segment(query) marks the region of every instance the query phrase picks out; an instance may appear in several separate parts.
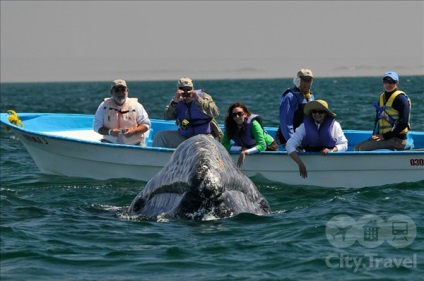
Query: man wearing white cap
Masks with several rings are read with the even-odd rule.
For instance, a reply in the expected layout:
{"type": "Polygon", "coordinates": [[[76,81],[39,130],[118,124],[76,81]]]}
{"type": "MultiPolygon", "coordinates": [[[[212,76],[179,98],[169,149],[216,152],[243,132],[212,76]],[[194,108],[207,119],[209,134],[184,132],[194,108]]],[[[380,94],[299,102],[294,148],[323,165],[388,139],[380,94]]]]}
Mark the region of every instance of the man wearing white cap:
{"type": "Polygon", "coordinates": [[[407,141],[407,134],[410,129],[410,117],[411,101],[404,92],[398,89],[399,83],[399,78],[397,73],[393,71],[389,71],[384,74],[383,79],[383,87],[385,91],[380,96],[378,104],[372,104],[376,109],[376,116],[372,136],[367,140],[359,143],[355,145],[355,151],[369,151],[379,149],[403,150],[405,148],[407,141]]]}
{"type": "Polygon", "coordinates": [[[284,145],[287,141],[294,133],[297,127],[299,127],[303,122],[304,116],[303,109],[305,104],[310,101],[314,100],[314,97],[311,92],[311,86],[313,82],[313,74],[311,70],[307,69],[300,69],[293,80],[294,87],[287,89],[282,95],[280,99],[279,116],[279,120],[280,122],[278,130],[276,134],[276,141],[280,144],[284,145]]]}
{"type": "Polygon", "coordinates": [[[102,141],[106,142],[124,144],[145,145],[144,133],[148,131],[151,125],[151,122],[146,111],[143,106],[139,103],[137,98],[128,98],[129,89],[125,80],[117,79],[112,82],[110,89],[111,97],[104,100],[99,106],[95,114],[93,125],[93,130],[104,136],[103,137],[102,141]]]}
{"type": "Polygon", "coordinates": [[[187,77],[183,77],[177,81],[177,90],[169,104],[165,107],[164,116],[164,120],[175,120],[179,127],[177,131],[160,131],[155,134],[153,142],[153,146],[175,148],[185,140],[195,135],[202,134],[209,135],[219,141],[221,140],[223,134],[215,118],[219,116],[220,111],[210,95],[201,90],[195,90],[191,79],[187,77]]]}

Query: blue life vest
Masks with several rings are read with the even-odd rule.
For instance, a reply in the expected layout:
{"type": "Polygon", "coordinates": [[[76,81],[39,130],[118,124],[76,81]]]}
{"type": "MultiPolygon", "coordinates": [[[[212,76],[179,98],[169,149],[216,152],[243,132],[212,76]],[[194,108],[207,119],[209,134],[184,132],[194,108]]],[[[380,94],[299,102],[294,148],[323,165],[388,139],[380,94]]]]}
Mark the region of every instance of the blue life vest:
{"type": "Polygon", "coordinates": [[[247,120],[246,120],[244,133],[240,134],[239,129],[231,136],[231,138],[235,143],[236,145],[248,148],[252,148],[256,145],[256,141],[253,137],[251,133],[252,124],[253,120],[256,120],[262,127],[262,119],[259,115],[253,114],[251,114],[247,120]]]}
{"type": "MultiPolygon", "coordinates": [[[[210,123],[213,118],[206,114],[202,111],[198,109],[194,101],[189,102],[191,103],[179,102],[177,105],[177,124],[180,126],[179,131],[182,136],[189,137],[200,134],[211,134],[211,128],[210,123]]],[[[203,97],[203,92],[200,90],[196,90],[196,93],[201,97],[203,97]]]]}
{"type": "Polygon", "coordinates": [[[292,87],[294,88],[288,89],[282,94],[282,97],[286,95],[287,95],[287,93],[291,92],[296,99],[298,103],[298,108],[294,113],[293,124],[293,128],[295,129],[299,127],[303,122],[304,118],[304,107],[307,102],[315,100],[314,99],[314,97],[312,93],[309,99],[306,99],[300,91],[300,89],[296,87],[292,87]]]}
{"type": "MultiPolygon", "coordinates": [[[[291,92],[295,98],[298,104],[298,108],[297,109],[294,113],[293,120],[293,130],[295,130],[303,123],[304,117],[304,107],[307,102],[315,100],[314,99],[314,97],[311,91],[310,99],[306,99],[300,91],[300,89],[296,87],[292,87],[294,88],[289,88],[285,90],[285,91],[282,95],[280,100],[289,93],[291,92]]],[[[283,144],[285,144],[287,140],[284,137],[281,131],[281,124],[280,124],[277,131],[276,136],[280,141],[283,144]]]]}
{"type": "Polygon", "coordinates": [[[320,151],[324,148],[328,148],[330,149],[334,148],[335,144],[338,143],[336,139],[332,137],[331,132],[335,119],[332,117],[327,116],[324,121],[321,125],[319,129],[317,127],[315,122],[311,116],[305,116],[304,122],[305,130],[306,134],[302,141],[302,148],[308,151],[320,151]]]}

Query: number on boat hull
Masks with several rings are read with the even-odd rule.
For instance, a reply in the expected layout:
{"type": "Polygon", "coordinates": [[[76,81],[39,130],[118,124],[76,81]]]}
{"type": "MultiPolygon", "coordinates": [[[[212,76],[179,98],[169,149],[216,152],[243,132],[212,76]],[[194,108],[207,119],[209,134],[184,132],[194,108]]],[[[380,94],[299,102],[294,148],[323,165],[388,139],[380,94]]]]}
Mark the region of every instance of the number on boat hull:
{"type": "Polygon", "coordinates": [[[413,166],[424,166],[424,159],[410,159],[410,165],[413,166]]]}

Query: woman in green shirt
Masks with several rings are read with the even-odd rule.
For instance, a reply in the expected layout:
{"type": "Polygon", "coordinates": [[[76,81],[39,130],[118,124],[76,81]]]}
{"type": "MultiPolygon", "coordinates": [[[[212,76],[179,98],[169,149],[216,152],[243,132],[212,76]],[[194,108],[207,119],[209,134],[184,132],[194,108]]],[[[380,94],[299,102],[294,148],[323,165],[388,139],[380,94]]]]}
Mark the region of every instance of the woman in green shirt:
{"type": "Polygon", "coordinates": [[[267,150],[270,151],[274,151],[278,150],[278,146],[272,137],[263,129],[261,116],[251,113],[243,103],[234,103],[228,108],[225,120],[225,129],[222,143],[228,151],[240,151],[240,156],[237,163],[238,167],[242,167],[246,154],[252,154],[267,150]],[[233,140],[235,145],[231,146],[231,140],[233,140]]]}

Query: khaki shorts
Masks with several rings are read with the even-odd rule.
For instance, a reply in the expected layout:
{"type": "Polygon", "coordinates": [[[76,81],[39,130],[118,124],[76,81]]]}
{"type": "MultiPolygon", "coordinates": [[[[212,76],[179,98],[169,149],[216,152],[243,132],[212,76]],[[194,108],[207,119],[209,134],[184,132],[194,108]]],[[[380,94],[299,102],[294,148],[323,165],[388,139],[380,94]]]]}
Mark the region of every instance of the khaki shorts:
{"type": "Polygon", "coordinates": [[[394,137],[390,139],[377,141],[371,138],[365,141],[359,143],[355,145],[355,151],[370,151],[380,149],[402,150],[405,148],[407,141],[406,139],[402,139],[394,137]]]}

